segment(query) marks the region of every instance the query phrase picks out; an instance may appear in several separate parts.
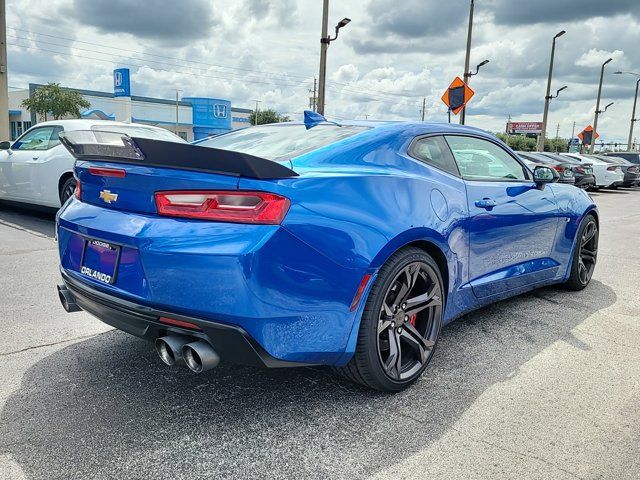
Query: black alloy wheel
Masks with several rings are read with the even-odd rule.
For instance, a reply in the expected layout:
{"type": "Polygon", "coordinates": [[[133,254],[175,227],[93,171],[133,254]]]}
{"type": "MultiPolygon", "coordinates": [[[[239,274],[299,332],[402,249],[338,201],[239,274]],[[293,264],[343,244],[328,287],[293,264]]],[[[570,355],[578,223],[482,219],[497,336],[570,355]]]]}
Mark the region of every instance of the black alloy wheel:
{"type": "Polygon", "coordinates": [[[591,280],[597,261],[599,234],[598,224],[595,216],[589,213],[582,222],[578,230],[576,238],[576,246],[572,262],[570,276],[564,286],[571,290],[581,290],[585,288],[591,280]]]}
{"type": "Polygon", "coordinates": [[[393,254],[381,268],[368,296],[362,316],[356,351],[352,359],[346,366],[336,368],[341,374],[353,381],[374,389],[390,392],[397,392],[407,387],[421,375],[433,355],[441,327],[445,303],[445,288],[438,265],[425,251],[415,247],[408,247],[393,254]]]}
{"type": "Polygon", "coordinates": [[[428,264],[421,262],[413,262],[399,272],[384,297],[380,311],[378,325],[378,356],[385,373],[393,380],[399,381],[411,378],[425,366],[435,345],[438,333],[438,326],[434,320],[441,317],[442,303],[442,290],[434,270],[428,264]]]}
{"type": "Polygon", "coordinates": [[[594,218],[590,217],[580,238],[578,261],[578,277],[581,283],[586,286],[591,279],[596,264],[598,245],[598,228],[594,218]]]}

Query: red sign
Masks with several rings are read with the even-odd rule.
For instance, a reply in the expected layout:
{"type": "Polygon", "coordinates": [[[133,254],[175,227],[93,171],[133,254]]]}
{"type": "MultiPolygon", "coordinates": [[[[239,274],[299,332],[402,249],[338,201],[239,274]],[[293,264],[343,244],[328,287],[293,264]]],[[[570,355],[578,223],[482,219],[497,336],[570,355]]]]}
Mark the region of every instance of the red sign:
{"type": "Polygon", "coordinates": [[[600,135],[594,131],[593,127],[590,125],[577,135],[583,144],[584,145],[591,145],[592,142],[595,142],[600,135]]]}
{"type": "Polygon", "coordinates": [[[543,123],[541,122],[509,122],[507,125],[507,131],[510,133],[538,134],[542,133],[543,123]]]}
{"type": "Polygon", "coordinates": [[[456,77],[442,96],[442,100],[452,113],[456,115],[459,113],[473,96],[474,92],[460,77],[456,77]]]}

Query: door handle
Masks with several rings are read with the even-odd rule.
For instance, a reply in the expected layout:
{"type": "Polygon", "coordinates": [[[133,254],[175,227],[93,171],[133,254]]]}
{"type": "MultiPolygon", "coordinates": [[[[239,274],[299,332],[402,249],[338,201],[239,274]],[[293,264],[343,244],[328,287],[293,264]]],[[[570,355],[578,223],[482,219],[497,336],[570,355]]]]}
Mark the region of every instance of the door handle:
{"type": "Polygon", "coordinates": [[[479,208],[483,208],[488,210],[491,209],[497,205],[496,201],[490,198],[485,197],[481,200],[479,200],[475,201],[475,206],[479,208]]]}
{"type": "Polygon", "coordinates": [[[37,161],[39,158],[39,156],[36,156],[32,157],[32,160],[37,161]]]}

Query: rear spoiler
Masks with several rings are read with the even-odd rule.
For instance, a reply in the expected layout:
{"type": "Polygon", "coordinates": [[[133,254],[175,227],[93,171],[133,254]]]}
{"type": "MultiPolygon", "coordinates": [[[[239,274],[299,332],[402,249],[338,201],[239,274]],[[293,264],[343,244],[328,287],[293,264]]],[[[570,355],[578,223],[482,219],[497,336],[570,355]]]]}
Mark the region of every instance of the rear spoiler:
{"type": "Polygon", "coordinates": [[[121,133],[105,131],[79,130],[59,133],[61,142],[77,160],[97,161],[138,165],[150,167],[171,168],[259,179],[273,179],[294,177],[299,176],[295,171],[275,161],[239,152],[205,147],[197,145],[129,136],[121,133]]]}

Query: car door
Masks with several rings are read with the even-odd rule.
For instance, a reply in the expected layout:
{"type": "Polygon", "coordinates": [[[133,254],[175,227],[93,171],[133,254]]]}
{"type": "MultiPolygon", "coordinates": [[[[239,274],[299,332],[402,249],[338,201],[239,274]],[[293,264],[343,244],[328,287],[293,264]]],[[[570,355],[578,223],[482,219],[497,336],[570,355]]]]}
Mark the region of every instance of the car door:
{"type": "Polygon", "coordinates": [[[453,154],[467,189],[467,198],[469,213],[469,258],[468,277],[474,293],[477,297],[486,297],[546,280],[555,277],[559,264],[550,258],[558,224],[558,209],[552,188],[538,188],[526,167],[510,152],[500,144],[485,138],[462,135],[446,135],[446,140],[453,154]]]}
{"type": "Polygon", "coordinates": [[[51,144],[51,139],[55,132],[61,130],[60,127],[52,126],[44,126],[42,127],[35,127],[28,131],[13,144],[10,150],[7,151],[8,157],[8,168],[5,174],[7,182],[6,192],[9,197],[19,200],[34,200],[34,179],[37,175],[37,171],[34,167],[44,157],[51,144]]]}

